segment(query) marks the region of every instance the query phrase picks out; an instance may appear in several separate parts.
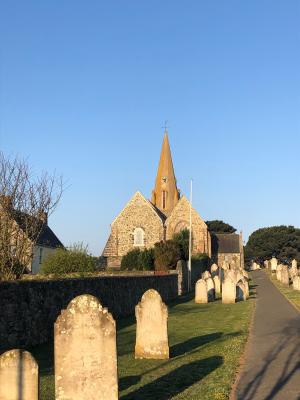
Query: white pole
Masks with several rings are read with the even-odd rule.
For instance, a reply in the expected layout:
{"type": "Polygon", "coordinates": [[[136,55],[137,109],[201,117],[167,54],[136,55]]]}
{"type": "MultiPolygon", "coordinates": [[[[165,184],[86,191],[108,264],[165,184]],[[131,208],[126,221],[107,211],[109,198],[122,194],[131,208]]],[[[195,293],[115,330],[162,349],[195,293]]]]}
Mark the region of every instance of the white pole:
{"type": "Polygon", "coordinates": [[[189,251],[188,272],[188,290],[191,291],[191,264],[192,246],[192,189],[193,189],[192,185],[192,181],[191,179],[190,188],[190,212],[189,231],[189,251]]]}

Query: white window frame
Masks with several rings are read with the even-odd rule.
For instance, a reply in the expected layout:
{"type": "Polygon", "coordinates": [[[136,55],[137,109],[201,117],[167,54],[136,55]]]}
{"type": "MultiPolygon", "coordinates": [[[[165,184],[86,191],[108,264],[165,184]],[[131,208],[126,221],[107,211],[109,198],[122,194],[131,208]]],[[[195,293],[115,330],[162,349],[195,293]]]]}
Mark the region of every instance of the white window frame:
{"type": "Polygon", "coordinates": [[[145,234],[144,230],[140,227],[138,227],[134,229],[133,235],[134,239],[134,243],[133,245],[137,247],[142,247],[144,246],[145,234]],[[142,239],[138,241],[137,239],[142,239]]]}

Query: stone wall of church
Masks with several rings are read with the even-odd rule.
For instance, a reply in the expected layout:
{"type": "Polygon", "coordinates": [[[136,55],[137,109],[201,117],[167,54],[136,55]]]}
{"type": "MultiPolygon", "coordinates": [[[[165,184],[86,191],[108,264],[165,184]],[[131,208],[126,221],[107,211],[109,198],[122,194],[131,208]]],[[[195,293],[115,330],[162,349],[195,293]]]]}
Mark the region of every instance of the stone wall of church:
{"type": "Polygon", "coordinates": [[[168,302],[176,298],[178,294],[178,277],[175,273],[164,275],[150,275],[104,276],[98,277],[41,281],[37,280],[9,282],[0,282],[0,349],[5,350],[36,345],[49,341],[52,337],[54,322],[60,313],[74,297],[84,294],[90,294],[96,296],[105,307],[113,314],[114,318],[118,318],[134,314],[134,310],[145,291],[152,288],[160,293],[164,302],[168,302]]]}
{"type": "Polygon", "coordinates": [[[102,256],[107,256],[108,266],[118,266],[122,257],[130,250],[137,247],[134,244],[134,232],[135,228],[142,228],[144,232],[144,247],[149,248],[154,246],[154,244],[162,240],[164,236],[164,231],[163,222],[151,204],[138,192],[137,192],[112,224],[111,234],[102,256]]]}
{"type": "MultiPolygon", "coordinates": [[[[181,230],[185,228],[189,229],[190,209],[190,204],[187,199],[183,196],[177,204],[168,218],[165,223],[166,227],[166,236],[167,240],[172,239],[173,235],[181,230]]],[[[205,223],[198,214],[196,210],[192,209],[192,223],[193,241],[193,245],[192,254],[205,253],[211,256],[211,240],[209,232],[205,223]]]]}

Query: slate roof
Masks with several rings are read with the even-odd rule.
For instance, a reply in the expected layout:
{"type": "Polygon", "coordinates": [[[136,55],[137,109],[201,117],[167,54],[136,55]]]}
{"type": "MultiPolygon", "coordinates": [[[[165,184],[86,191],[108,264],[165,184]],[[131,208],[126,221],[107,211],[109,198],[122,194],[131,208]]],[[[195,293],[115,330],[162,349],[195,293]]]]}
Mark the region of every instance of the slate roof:
{"type": "MultiPolygon", "coordinates": [[[[50,247],[55,248],[60,247],[64,247],[62,243],[61,242],[48,225],[48,224],[41,221],[39,229],[40,229],[40,233],[36,243],[37,245],[50,247]]],[[[28,232],[28,229],[25,228],[27,222],[29,218],[33,218],[22,212],[18,211],[15,210],[13,213],[13,217],[19,226],[23,231],[28,232]]],[[[33,239],[33,238],[29,233],[29,239],[33,239]]]]}
{"type": "Polygon", "coordinates": [[[240,253],[240,238],[239,234],[225,233],[224,234],[211,232],[212,246],[212,252],[213,254],[220,253],[240,253]]]}

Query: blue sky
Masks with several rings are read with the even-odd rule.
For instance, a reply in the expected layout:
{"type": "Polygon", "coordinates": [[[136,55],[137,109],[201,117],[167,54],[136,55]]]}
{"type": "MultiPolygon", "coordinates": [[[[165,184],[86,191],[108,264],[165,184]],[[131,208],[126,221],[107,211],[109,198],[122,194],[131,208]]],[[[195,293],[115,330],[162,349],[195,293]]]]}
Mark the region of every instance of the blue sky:
{"type": "Polygon", "coordinates": [[[108,236],[111,222],[137,189],[150,199],[154,182],[163,135],[163,122],[169,120],[169,134],[178,186],[188,195],[190,178],[194,183],[194,206],[204,219],[222,219],[243,231],[246,238],[256,228],[280,224],[291,224],[300,227],[300,190],[299,165],[300,131],[300,6],[299,0],[205,1],[49,1],[4,1],[0,2],[0,146],[6,155],[16,154],[28,158],[35,172],[55,170],[63,175],[67,187],[59,207],[50,219],[50,225],[65,244],[81,241],[87,243],[94,254],[100,254],[108,236]]]}

